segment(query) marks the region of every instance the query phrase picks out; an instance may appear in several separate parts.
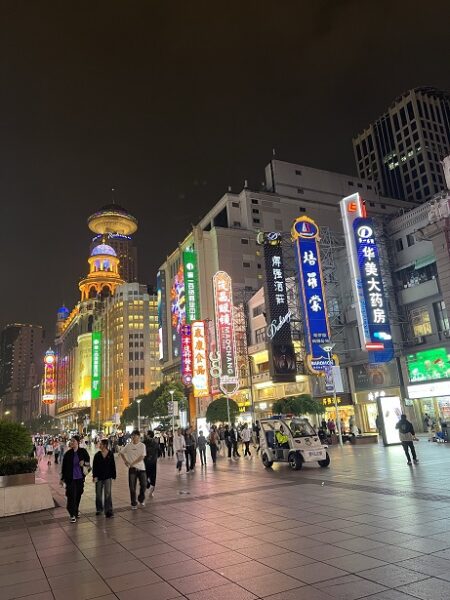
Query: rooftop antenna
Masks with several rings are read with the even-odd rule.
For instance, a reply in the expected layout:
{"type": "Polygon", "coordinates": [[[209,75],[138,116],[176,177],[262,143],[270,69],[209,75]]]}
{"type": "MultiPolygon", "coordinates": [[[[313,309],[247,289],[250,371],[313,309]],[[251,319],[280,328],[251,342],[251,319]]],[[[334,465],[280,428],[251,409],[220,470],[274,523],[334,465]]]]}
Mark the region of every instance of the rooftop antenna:
{"type": "Polygon", "coordinates": [[[115,198],[114,191],[115,193],[115,188],[113,188],[115,187],[111,188],[111,194],[112,200],[112,204],[115,204],[115,198]]]}
{"type": "Polygon", "coordinates": [[[272,148],[272,156],[275,157],[276,155],[276,149],[274,148],[272,148]]]}

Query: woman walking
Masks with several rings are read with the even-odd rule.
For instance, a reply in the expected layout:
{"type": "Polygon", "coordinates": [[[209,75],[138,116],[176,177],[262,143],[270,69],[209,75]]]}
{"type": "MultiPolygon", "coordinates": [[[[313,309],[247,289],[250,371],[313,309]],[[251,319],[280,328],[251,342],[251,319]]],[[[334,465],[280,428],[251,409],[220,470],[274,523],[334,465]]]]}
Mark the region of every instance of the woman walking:
{"type": "Polygon", "coordinates": [[[65,484],[66,488],[67,506],[67,510],[70,516],[70,522],[75,523],[79,516],[79,505],[84,489],[84,481],[85,477],[83,467],[88,467],[90,460],[87,450],[79,446],[80,439],[78,435],[74,435],[71,439],[71,447],[64,455],[62,466],[61,481],[61,485],[65,484]]]}
{"type": "Polygon", "coordinates": [[[177,461],[176,466],[178,473],[181,473],[182,464],[184,460],[185,452],[186,449],[185,440],[180,427],[176,432],[173,441],[173,445],[176,456],[177,461]]]}
{"type": "Polygon", "coordinates": [[[216,464],[217,456],[219,441],[219,436],[216,425],[213,425],[210,432],[209,438],[209,442],[212,461],[214,465],[216,464]]]}
{"type": "Polygon", "coordinates": [[[100,440],[99,451],[94,455],[93,466],[93,478],[96,488],[96,515],[100,515],[104,511],[106,517],[109,518],[113,517],[112,492],[112,480],[116,478],[116,469],[113,451],[109,450],[109,444],[107,439],[100,440]]]}

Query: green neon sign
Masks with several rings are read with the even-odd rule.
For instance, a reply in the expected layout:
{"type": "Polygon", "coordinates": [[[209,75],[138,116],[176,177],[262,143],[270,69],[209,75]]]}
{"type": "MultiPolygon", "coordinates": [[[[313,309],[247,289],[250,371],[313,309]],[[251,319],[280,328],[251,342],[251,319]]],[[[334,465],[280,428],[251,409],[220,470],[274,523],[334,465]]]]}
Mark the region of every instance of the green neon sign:
{"type": "Polygon", "coordinates": [[[92,366],[91,389],[91,399],[97,399],[100,397],[101,389],[101,373],[102,369],[101,360],[102,346],[101,348],[102,332],[92,332],[92,366]]]}
{"type": "Polygon", "coordinates": [[[442,347],[419,352],[407,356],[407,365],[409,378],[410,382],[418,382],[450,378],[450,363],[448,350],[442,347]]]}
{"type": "Polygon", "coordinates": [[[196,251],[190,250],[185,250],[183,253],[183,260],[184,282],[185,290],[186,312],[186,322],[189,324],[200,319],[200,310],[199,285],[197,255],[196,251]]]}

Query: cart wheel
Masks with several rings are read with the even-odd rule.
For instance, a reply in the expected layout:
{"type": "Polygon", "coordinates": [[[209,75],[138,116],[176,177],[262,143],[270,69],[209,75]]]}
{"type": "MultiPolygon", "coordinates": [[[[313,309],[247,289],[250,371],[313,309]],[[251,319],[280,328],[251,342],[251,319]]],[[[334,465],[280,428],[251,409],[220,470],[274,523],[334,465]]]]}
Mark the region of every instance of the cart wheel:
{"type": "Polygon", "coordinates": [[[267,468],[268,468],[272,467],[273,463],[273,461],[270,461],[270,460],[266,453],[264,452],[262,455],[262,459],[263,465],[267,468]]]}
{"type": "Polygon", "coordinates": [[[300,470],[302,467],[303,460],[300,454],[292,452],[289,456],[288,460],[290,465],[291,469],[296,470],[300,470]]]}
{"type": "Polygon", "coordinates": [[[319,463],[320,467],[325,468],[329,466],[330,462],[330,458],[328,453],[326,453],[326,459],[317,462],[319,463]]]}

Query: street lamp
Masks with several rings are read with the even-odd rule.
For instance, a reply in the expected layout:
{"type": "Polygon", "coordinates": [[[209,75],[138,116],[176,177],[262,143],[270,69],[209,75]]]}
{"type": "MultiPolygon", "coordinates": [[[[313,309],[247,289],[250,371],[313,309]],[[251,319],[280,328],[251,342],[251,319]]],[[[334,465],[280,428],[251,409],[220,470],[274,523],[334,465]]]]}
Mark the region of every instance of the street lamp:
{"type": "Polygon", "coordinates": [[[329,367],[331,376],[331,380],[333,387],[333,394],[335,410],[335,416],[338,435],[339,444],[342,448],[343,444],[341,426],[339,417],[337,399],[336,388],[333,369],[332,356],[332,352],[335,344],[331,343],[324,344],[320,346],[327,354],[329,362],[329,367]]]}
{"type": "Polygon", "coordinates": [[[98,420],[98,433],[100,433],[100,419],[101,411],[99,410],[97,410],[98,420]]]}
{"type": "Polygon", "coordinates": [[[140,404],[142,399],[140,398],[136,399],[136,400],[138,407],[138,429],[140,432],[140,417],[141,419],[140,410],[140,404]]]}
{"type": "Polygon", "coordinates": [[[171,396],[172,412],[172,432],[174,438],[174,411],[174,403],[173,398],[175,390],[170,389],[169,392],[171,396]]]}

